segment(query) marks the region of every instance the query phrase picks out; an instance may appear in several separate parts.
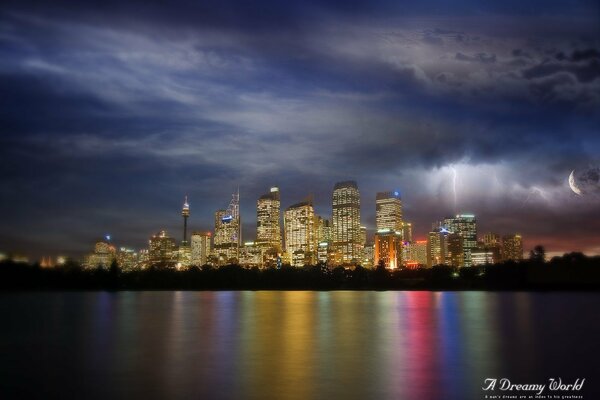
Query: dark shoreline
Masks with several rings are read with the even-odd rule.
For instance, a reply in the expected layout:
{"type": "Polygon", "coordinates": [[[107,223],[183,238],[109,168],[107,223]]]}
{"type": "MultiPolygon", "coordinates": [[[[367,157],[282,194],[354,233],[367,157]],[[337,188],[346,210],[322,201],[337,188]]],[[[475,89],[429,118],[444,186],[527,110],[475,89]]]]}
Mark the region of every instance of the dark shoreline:
{"type": "Polygon", "coordinates": [[[9,262],[0,262],[0,291],[72,291],[89,290],[118,291],[189,290],[193,291],[260,290],[303,290],[326,291],[338,290],[413,291],[600,291],[600,257],[587,257],[579,253],[569,253],[546,262],[531,260],[458,269],[446,266],[410,270],[406,269],[392,271],[381,268],[368,269],[360,267],[349,269],[341,267],[329,268],[321,265],[298,268],[286,266],[280,269],[244,268],[238,265],[228,265],[217,268],[208,266],[191,268],[181,271],[151,267],[145,270],[121,271],[115,264],[110,268],[82,269],[76,264],[68,264],[62,267],[42,268],[36,264],[32,265],[9,262]]]}

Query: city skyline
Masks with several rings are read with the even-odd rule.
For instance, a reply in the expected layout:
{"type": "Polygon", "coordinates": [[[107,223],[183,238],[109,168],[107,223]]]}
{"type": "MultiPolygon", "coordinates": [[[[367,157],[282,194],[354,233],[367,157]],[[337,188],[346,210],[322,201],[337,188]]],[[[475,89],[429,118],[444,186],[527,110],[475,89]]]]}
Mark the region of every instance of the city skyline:
{"type": "MultiPolygon", "coordinates": [[[[326,213],[332,183],[354,178],[365,194],[398,187],[403,195],[403,212],[414,225],[415,238],[426,238],[433,212],[441,217],[467,212],[482,216],[483,231],[522,232],[528,248],[540,243],[552,254],[574,251],[600,255],[599,187],[598,180],[600,137],[600,40],[598,36],[598,3],[593,1],[475,2],[370,2],[365,4],[330,1],[288,4],[269,2],[251,6],[233,1],[218,4],[126,2],[57,2],[7,1],[0,6],[1,115],[0,251],[38,254],[82,252],[101,233],[113,233],[118,240],[138,247],[161,226],[172,232],[178,225],[172,214],[187,193],[194,206],[189,229],[211,230],[215,210],[227,207],[227,197],[240,186],[242,215],[254,216],[254,201],[272,184],[282,188],[282,206],[293,204],[313,192],[315,213],[326,213]]],[[[371,195],[363,197],[360,214],[372,233],[376,201],[371,195]]],[[[242,219],[242,235],[253,234],[254,223],[242,219]]]]}
{"type": "MultiPolygon", "coordinates": [[[[143,268],[152,265],[186,268],[191,265],[224,265],[235,262],[247,266],[279,266],[286,264],[299,267],[319,263],[330,265],[360,265],[373,267],[382,262],[388,268],[412,267],[445,264],[459,267],[495,263],[505,260],[519,260],[524,257],[523,238],[519,233],[478,232],[475,214],[458,214],[432,222],[425,239],[412,237],[412,222],[402,220],[402,201],[399,189],[376,193],[376,224],[372,235],[368,234],[360,216],[360,191],[356,181],[345,181],[334,184],[331,201],[331,214],[319,216],[314,210],[312,193],[303,201],[289,206],[281,213],[280,194],[279,187],[271,187],[268,193],[260,196],[256,203],[256,230],[250,239],[242,240],[239,229],[239,222],[242,218],[239,208],[240,192],[234,192],[228,208],[214,211],[215,222],[213,231],[194,231],[188,236],[188,221],[191,209],[187,194],[184,199],[181,214],[183,221],[181,241],[176,233],[169,234],[164,228],[151,236],[147,246],[135,248],[113,241],[111,235],[96,239],[95,250],[80,261],[87,267],[102,265],[107,267],[115,258],[120,266],[143,268]]],[[[52,257],[43,256],[40,261],[43,266],[55,265],[52,257]]],[[[64,260],[69,257],[64,254],[55,258],[64,260]]]]}
{"type": "MultiPolygon", "coordinates": [[[[43,253],[37,258],[36,251],[32,252],[34,261],[42,261],[60,258],[71,257],[79,258],[89,252],[90,243],[97,241],[118,242],[118,247],[129,251],[147,249],[148,238],[159,236],[168,232],[175,248],[182,245],[190,247],[191,235],[197,234],[208,235],[211,240],[211,250],[214,250],[215,240],[219,243],[237,243],[237,247],[231,250],[239,257],[239,250],[243,247],[245,242],[251,242],[260,245],[259,235],[258,212],[259,208],[264,213],[264,200],[276,200],[279,215],[278,222],[279,239],[283,244],[280,251],[287,251],[285,243],[285,211],[310,204],[312,217],[326,220],[332,227],[334,216],[334,212],[331,202],[327,211],[327,205],[320,207],[325,212],[318,212],[314,205],[314,194],[312,190],[303,200],[287,206],[281,206],[281,189],[277,186],[271,186],[268,193],[260,195],[255,201],[256,205],[251,218],[246,217],[245,224],[233,226],[233,231],[228,230],[223,232],[224,239],[220,240],[217,226],[224,226],[220,222],[225,219],[242,220],[241,204],[239,191],[233,194],[228,207],[215,210],[212,214],[213,224],[203,221],[192,220],[191,227],[189,220],[191,214],[192,204],[188,195],[184,195],[183,204],[180,200],[179,216],[183,218],[183,229],[181,224],[181,220],[177,223],[173,221],[155,227],[148,236],[141,239],[142,244],[138,245],[122,241],[118,232],[110,229],[95,235],[80,249],[71,253],[56,250],[43,253]],[[239,239],[228,240],[228,236],[239,234],[239,239]],[[187,241],[180,239],[187,236],[187,241]]],[[[360,217],[362,211],[359,212],[358,225],[362,231],[367,226],[366,243],[377,246],[376,241],[377,232],[387,231],[394,233],[388,226],[402,226],[399,238],[406,236],[406,225],[410,226],[410,243],[413,239],[415,243],[428,241],[433,231],[440,228],[454,227],[452,220],[458,220],[464,217],[474,218],[476,214],[460,212],[454,215],[433,215],[428,223],[423,226],[417,226],[417,234],[413,234],[414,222],[405,219],[402,210],[404,203],[400,189],[396,188],[385,192],[377,191],[374,195],[372,200],[374,210],[371,220],[366,221],[360,217]],[[394,205],[398,210],[390,209],[390,205],[386,205],[385,201],[398,201],[394,205]],[[384,205],[388,207],[381,207],[380,201],[384,205]]],[[[474,247],[478,240],[487,242],[483,234],[493,234],[503,238],[515,234],[516,230],[499,230],[484,223],[485,229],[481,229],[478,219],[478,230],[480,235],[474,234],[470,239],[470,243],[466,248],[474,247]]],[[[29,253],[5,251],[0,248],[0,253],[6,256],[12,255],[29,258],[29,253]]],[[[527,252],[537,245],[545,245],[541,243],[535,243],[525,238],[523,248],[527,252]]],[[[337,182],[331,191],[332,195],[339,185],[356,185],[355,181],[347,181],[337,182]]],[[[368,199],[359,195],[359,209],[363,208],[360,203],[368,199]]],[[[549,256],[560,255],[564,253],[549,251],[549,256]]],[[[316,250],[315,246],[315,262],[317,261],[316,250]]],[[[316,235],[317,226],[312,234],[316,235]]],[[[274,242],[266,243],[270,246],[274,242]]],[[[332,236],[331,243],[335,242],[332,236]]]]}

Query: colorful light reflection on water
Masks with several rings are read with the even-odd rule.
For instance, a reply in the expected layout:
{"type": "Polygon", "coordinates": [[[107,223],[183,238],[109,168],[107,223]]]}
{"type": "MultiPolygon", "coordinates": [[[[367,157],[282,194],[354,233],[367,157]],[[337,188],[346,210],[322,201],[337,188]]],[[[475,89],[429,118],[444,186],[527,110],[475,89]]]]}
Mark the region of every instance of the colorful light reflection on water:
{"type": "Polygon", "coordinates": [[[2,391],[9,389],[22,399],[42,390],[68,397],[102,398],[303,399],[482,399],[481,384],[486,377],[506,377],[528,381],[544,380],[552,376],[593,378],[590,374],[596,365],[593,349],[600,330],[596,314],[600,295],[589,293],[376,292],[254,291],[250,292],[28,293],[2,295],[0,315],[7,323],[0,333],[2,391]]]}

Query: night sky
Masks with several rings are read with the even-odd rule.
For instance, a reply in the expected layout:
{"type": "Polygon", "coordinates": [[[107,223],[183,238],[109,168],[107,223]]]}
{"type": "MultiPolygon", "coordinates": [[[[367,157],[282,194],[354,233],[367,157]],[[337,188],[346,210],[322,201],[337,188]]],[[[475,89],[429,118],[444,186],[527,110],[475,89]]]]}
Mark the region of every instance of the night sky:
{"type": "Polygon", "coordinates": [[[461,211],[477,214],[479,232],[523,233],[526,250],[541,242],[551,253],[575,250],[600,254],[600,194],[577,195],[568,188],[568,173],[600,164],[600,7],[597,1],[368,1],[218,1],[83,1],[1,2],[0,11],[0,253],[21,252],[33,256],[65,254],[79,255],[92,249],[94,240],[110,232],[118,246],[145,247],[149,236],[163,227],[179,239],[183,197],[190,196],[192,230],[213,229],[214,210],[226,207],[239,185],[245,240],[255,238],[256,199],[273,185],[281,187],[283,209],[313,193],[318,214],[331,216],[331,194],[335,181],[355,179],[361,191],[362,221],[373,233],[376,191],[401,190],[406,220],[413,222],[416,238],[424,237],[432,222],[461,211]]]}

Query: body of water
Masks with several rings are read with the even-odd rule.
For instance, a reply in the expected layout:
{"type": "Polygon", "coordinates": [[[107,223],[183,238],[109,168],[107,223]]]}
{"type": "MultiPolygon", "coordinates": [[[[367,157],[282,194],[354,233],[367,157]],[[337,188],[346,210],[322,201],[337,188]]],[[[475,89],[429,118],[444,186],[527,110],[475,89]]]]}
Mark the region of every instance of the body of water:
{"type": "Polygon", "coordinates": [[[0,386],[0,398],[28,398],[267,399],[484,399],[483,385],[486,378],[507,378],[514,383],[546,383],[549,378],[561,378],[564,382],[586,377],[582,395],[590,400],[600,391],[598,350],[600,336],[599,293],[381,292],[244,291],[240,292],[76,292],[10,293],[0,295],[0,386]]]}

